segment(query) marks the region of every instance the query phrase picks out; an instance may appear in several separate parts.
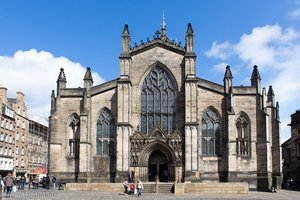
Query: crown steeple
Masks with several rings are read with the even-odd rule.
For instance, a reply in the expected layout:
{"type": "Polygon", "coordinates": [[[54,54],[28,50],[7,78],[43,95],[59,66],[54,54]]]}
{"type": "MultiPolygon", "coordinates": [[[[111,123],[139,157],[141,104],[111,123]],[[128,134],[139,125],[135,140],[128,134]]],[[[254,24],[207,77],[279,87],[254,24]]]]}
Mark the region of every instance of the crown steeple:
{"type": "Polygon", "coordinates": [[[163,11],[163,15],[161,27],[161,38],[164,42],[165,41],[167,40],[166,29],[166,25],[164,13],[163,11]]]}

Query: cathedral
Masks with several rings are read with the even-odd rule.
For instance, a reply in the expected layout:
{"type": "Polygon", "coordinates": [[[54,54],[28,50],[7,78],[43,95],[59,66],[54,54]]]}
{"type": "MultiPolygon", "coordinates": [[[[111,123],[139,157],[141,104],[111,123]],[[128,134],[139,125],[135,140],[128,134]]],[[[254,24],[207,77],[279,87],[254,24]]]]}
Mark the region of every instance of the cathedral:
{"type": "Polygon", "coordinates": [[[49,118],[50,139],[49,144],[49,175],[55,174],[58,180],[66,182],[122,182],[127,178],[139,178],[144,182],[247,182],[252,190],[263,190],[281,184],[281,162],[279,105],[276,101],[272,86],[267,89],[261,87],[261,78],[257,66],[253,66],[253,71],[248,86],[234,86],[232,73],[229,66],[224,66],[224,77],[222,85],[200,78],[196,76],[196,55],[194,49],[194,34],[191,23],[188,24],[185,37],[185,45],[170,39],[167,35],[165,22],[163,19],[160,31],[156,31],[153,38],[131,45],[131,39],[128,25],[125,25],[122,34],[122,51],[119,56],[120,64],[120,75],[114,80],[98,85],[94,85],[90,67],[87,69],[83,79],[84,88],[67,88],[67,75],[62,67],[59,73],[56,93],[52,90],[51,101],[51,114],[49,118]]]}

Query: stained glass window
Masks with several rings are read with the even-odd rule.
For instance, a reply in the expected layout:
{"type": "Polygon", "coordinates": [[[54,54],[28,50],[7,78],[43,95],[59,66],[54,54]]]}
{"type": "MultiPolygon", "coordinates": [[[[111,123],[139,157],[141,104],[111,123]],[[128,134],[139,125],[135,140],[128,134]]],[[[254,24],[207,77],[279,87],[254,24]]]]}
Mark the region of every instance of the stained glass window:
{"type": "Polygon", "coordinates": [[[201,127],[202,131],[202,154],[205,155],[219,155],[220,153],[220,139],[219,120],[218,115],[211,109],[208,110],[208,111],[204,113],[204,115],[202,119],[201,127]]]}
{"type": "Polygon", "coordinates": [[[115,149],[114,151],[115,135],[116,129],[113,117],[109,111],[108,109],[103,109],[103,110],[100,114],[97,123],[97,155],[114,155],[115,149]]]}
{"type": "Polygon", "coordinates": [[[155,66],[152,70],[147,76],[144,81],[142,86],[141,97],[141,132],[144,134],[149,134],[154,127],[158,126],[169,135],[175,128],[176,98],[176,87],[171,79],[169,75],[165,70],[158,66],[155,66]]]}

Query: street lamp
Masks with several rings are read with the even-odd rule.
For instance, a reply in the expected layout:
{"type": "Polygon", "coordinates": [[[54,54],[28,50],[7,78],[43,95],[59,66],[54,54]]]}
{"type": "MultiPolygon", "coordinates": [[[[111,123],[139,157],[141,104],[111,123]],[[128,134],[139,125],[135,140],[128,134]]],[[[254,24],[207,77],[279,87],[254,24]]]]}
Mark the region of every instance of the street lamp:
{"type": "Polygon", "coordinates": [[[180,176],[179,178],[179,171],[180,161],[179,158],[176,162],[177,170],[178,177],[177,178],[177,183],[181,182],[179,180],[180,176]]]}

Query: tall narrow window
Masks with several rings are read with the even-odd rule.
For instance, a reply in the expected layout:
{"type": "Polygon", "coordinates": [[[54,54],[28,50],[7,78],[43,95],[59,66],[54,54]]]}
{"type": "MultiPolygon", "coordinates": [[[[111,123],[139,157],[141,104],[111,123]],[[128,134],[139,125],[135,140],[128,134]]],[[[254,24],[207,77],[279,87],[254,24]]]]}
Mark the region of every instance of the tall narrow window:
{"type": "MultiPolygon", "coordinates": [[[[80,120],[79,116],[75,113],[69,117],[69,120],[70,133],[69,138],[69,155],[72,156],[78,157],[79,155],[80,130],[80,120]]],[[[38,141],[38,139],[36,139],[36,144],[38,141]]]]}
{"type": "Polygon", "coordinates": [[[103,109],[103,110],[100,114],[97,123],[97,154],[100,155],[108,155],[112,156],[115,155],[115,134],[116,130],[114,121],[113,117],[109,111],[107,110],[109,109],[103,109]]]}
{"type": "Polygon", "coordinates": [[[201,127],[202,131],[202,154],[205,155],[212,155],[212,156],[221,154],[220,153],[220,139],[219,120],[218,115],[211,109],[208,110],[208,111],[204,113],[204,115],[202,119],[201,127]]]}
{"type": "Polygon", "coordinates": [[[174,130],[176,121],[175,122],[176,104],[176,87],[172,80],[167,72],[160,67],[156,65],[152,70],[147,76],[144,81],[142,86],[141,95],[141,131],[144,134],[149,134],[153,128],[157,126],[159,127],[168,134],[174,130]]]}
{"type": "Polygon", "coordinates": [[[246,114],[243,113],[238,117],[236,125],[237,130],[236,145],[236,151],[237,155],[250,155],[250,128],[249,123],[250,125],[249,119],[246,114]]]}

